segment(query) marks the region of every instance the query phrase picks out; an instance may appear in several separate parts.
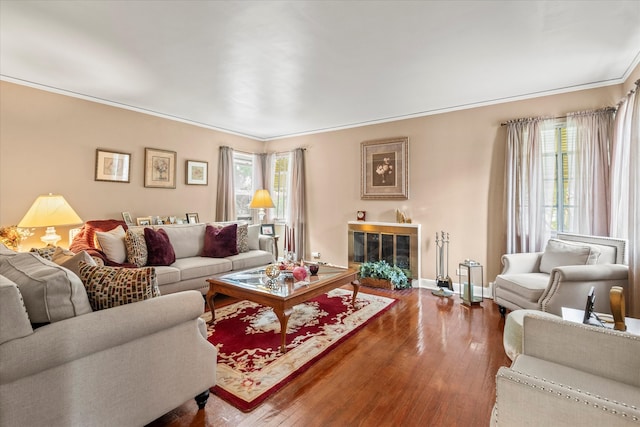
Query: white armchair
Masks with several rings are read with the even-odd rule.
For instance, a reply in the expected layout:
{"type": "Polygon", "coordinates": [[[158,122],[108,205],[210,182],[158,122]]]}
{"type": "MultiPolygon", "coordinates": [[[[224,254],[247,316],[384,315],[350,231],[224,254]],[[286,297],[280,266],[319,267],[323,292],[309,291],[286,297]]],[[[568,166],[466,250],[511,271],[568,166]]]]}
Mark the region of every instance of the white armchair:
{"type": "Polygon", "coordinates": [[[496,278],[493,289],[494,302],[500,306],[500,311],[504,315],[507,309],[533,309],[560,315],[562,306],[583,309],[590,287],[595,286],[595,312],[610,313],[609,298],[609,291],[612,286],[622,286],[626,291],[628,283],[628,267],[625,263],[626,247],[626,240],[604,237],[560,233],[557,239],[551,239],[544,252],[508,254],[502,256],[503,271],[496,278]]]}

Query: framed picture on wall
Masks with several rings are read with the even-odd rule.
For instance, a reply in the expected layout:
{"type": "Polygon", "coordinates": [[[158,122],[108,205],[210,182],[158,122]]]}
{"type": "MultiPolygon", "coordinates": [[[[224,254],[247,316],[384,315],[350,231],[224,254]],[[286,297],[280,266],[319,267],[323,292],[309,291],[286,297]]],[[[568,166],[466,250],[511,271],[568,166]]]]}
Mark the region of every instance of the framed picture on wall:
{"type": "Polygon", "coordinates": [[[128,183],[130,182],[130,163],[131,155],[128,153],[123,153],[100,149],[96,149],[95,181],[123,182],[128,183]]]}
{"type": "Polygon", "coordinates": [[[361,142],[361,199],[409,199],[409,176],[408,137],[399,137],[386,139],[361,142]]]}
{"type": "Polygon", "coordinates": [[[186,216],[187,220],[187,223],[191,224],[195,224],[199,223],[198,213],[187,213],[186,216]]]}
{"type": "Polygon", "coordinates": [[[176,161],[177,153],[174,151],[170,151],[151,148],[145,148],[145,171],[144,186],[151,188],[176,188],[176,161]]]}
{"type": "Polygon", "coordinates": [[[208,185],[208,162],[202,161],[186,160],[186,185],[208,185]]]}

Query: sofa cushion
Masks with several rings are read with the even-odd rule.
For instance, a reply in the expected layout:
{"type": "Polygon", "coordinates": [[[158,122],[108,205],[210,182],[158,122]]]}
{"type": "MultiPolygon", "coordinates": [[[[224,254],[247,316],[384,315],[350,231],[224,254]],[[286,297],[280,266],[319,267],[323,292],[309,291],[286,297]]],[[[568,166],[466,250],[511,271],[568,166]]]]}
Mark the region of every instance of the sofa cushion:
{"type": "Polygon", "coordinates": [[[239,224],[237,228],[237,244],[238,252],[240,253],[249,252],[248,229],[248,224],[239,224]]]}
{"type": "Polygon", "coordinates": [[[127,255],[125,243],[125,230],[120,224],[115,228],[107,232],[99,231],[95,231],[96,238],[102,251],[103,251],[109,260],[119,264],[125,263],[127,259],[127,255]]]}
{"type": "Polygon", "coordinates": [[[69,270],[43,258],[33,253],[19,253],[14,256],[5,258],[0,265],[0,273],[17,284],[24,300],[31,323],[42,323],[55,322],[91,312],[91,307],[88,300],[86,290],[78,276],[69,270]]]}
{"type": "Polygon", "coordinates": [[[550,274],[553,268],[560,266],[571,265],[584,265],[596,263],[600,252],[597,248],[587,245],[568,242],[556,239],[550,239],[541,258],[540,265],[540,272],[550,274]]]}
{"type": "Polygon", "coordinates": [[[93,310],[100,310],[140,301],[160,296],[155,269],[152,267],[134,268],[112,267],[105,266],[101,267],[80,263],[80,276],[87,290],[87,294],[93,310]]]}
{"type": "Polygon", "coordinates": [[[59,247],[57,247],[52,256],[52,262],[68,269],[78,276],[79,276],[79,263],[82,261],[88,264],[92,265],[96,265],[95,261],[86,251],[82,251],[77,254],[59,247]]]}
{"type": "Polygon", "coordinates": [[[148,251],[144,234],[144,228],[131,229],[131,228],[126,231],[125,238],[125,244],[127,255],[127,262],[141,268],[147,264],[148,256],[148,251]]]}
{"type": "Polygon", "coordinates": [[[144,234],[147,247],[148,256],[147,259],[147,265],[152,266],[167,266],[172,264],[176,260],[176,256],[166,231],[163,229],[154,230],[150,228],[144,228],[144,234]]]}
{"type": "Polygon", "coordinates": [[[177,259],[175,263],[171,266],[180,269],[180,279],[184,281],[195,278],[202,277],[203,283],[209,277],[213,275],[228,271],[232,269],[232,262],[227,258],[195,257],[188,257],[190,258],[177,259]]]}
{"type": "Polygon", "coordinates": [[[182,279],[181,270],[172,265],[173,266],[155,266],[157,281],[159,286],[169,284],[180,282],[182,279]]]}
{"type": "Polygon", "coordinates": [[[201,254],[204,244],[205,224],[178,224],[176,225],[163,226],[159,228],[163,228],[168,236],[175,253],[176,259],[197,256],[201,254]]]}
{"type": "Polygon", "coordinates": [[[18,338],[30,335],[33,331],[25,305],[21,294],[17,285],[7,278],[0,275],[0,344],[18,338]]]}
{"type": "Polygon", "coordinates": [[[248,244],[250,250],[259,250],[260,248],[259,240],[260,234],[260,230],[261,224],[253,224],[248,226],[248,244]]]}
{"type": "Polygon", "coordinates": [[[497,275],[494,286],[499,289],[514,294],[527,301],[532,302],[537,302],[540,298],[548,285],[549,281],[549,275],[544,273],[524,273],[520,274],[513,274],[497,275]]]}
{"type": "Polygon", "coordinates": [[[204,247],[201,255],[204,257],[208,257],[221,258],[238,254],[237,241],[237,224],[231,224],[222,228],[218,228],[211,225],[206,226],[204,241],[204,247]]]}
{"type": "Polygon", "coordinates": [[[36,254],[47,260],[51,261],[52,259],[53,254],[58,247],[50,245],[47,246],[43,248],[31,248],[30,251],[31,252],[36,254]]]}
{"type": "Polygon", "coordinates": [[[253,250],[245,253],[241,253],[225,258],[232,262],[232,270],[239,270],[263,266],[274,262],[274,256],[271,252],[260,250],[253,250]]]}

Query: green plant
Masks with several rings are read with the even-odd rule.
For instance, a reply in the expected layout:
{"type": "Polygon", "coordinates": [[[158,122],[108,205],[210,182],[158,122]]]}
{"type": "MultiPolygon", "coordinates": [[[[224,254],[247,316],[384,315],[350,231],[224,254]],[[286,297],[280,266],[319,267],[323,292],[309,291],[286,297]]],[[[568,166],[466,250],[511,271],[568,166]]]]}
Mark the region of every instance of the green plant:
{"type": "Polygon", "coordinates": [[[363,278],[369,277],[375,279],[389,280],[393,285],[395,289],[401,289],[410,288],[411,284],[405,272],[399,267],[394,265],[392,266],[383,260],[363,263],[360,266],[359,275],[363,278]]]}

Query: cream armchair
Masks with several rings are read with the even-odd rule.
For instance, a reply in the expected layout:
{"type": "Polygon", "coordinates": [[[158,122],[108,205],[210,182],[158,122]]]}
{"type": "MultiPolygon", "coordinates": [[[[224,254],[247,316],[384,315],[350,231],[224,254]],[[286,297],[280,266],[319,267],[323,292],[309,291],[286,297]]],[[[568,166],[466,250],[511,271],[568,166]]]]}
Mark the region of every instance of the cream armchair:
{"type": "Polygon", "coordinates": [[[500,306],[500,311],[504,315],[507,309],[533,309],[560,315],[562,306],[583,309],[590,287],[595,286],[595,312],[610,313],[609,298],[609,291],[612,286],[622,286],[626,291],[628,283],[628,267],[625,263],[626,241],[621,239],[560,233],[557,239],[551,239],[544,252],[508,254],[502,256],[503,271],[496,278],[493,288],[493,301],[500,306]]]}
{"type": "Polygon", "coordinates": [[[496,400],[491,420],[491,426],[638,426],[640,418],[640,336],[551,318],[526,315],[524,319],[523,353],[517,356],[511,367],[499,368],[496,378],[496,400]]]}

